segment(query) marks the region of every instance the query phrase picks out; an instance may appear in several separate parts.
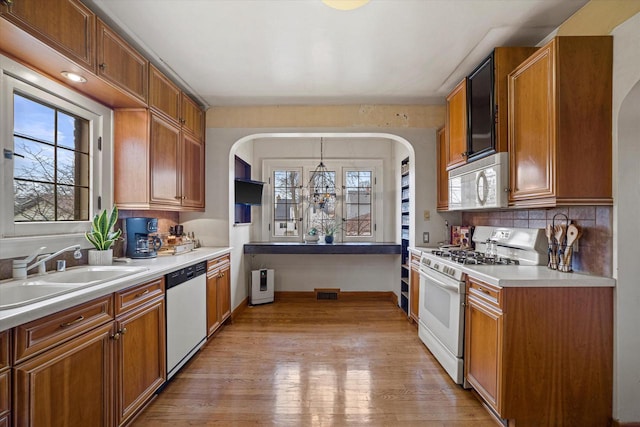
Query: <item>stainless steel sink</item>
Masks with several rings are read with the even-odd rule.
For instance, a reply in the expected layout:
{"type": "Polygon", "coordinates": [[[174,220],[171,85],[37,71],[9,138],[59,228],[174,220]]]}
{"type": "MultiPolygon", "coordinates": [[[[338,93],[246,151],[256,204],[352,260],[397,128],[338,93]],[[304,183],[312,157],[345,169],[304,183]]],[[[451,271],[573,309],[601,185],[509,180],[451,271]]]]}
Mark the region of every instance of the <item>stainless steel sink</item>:
{"type": "Polygon", "coordinates": [[[148,270],[146,267],[113,266],[83,266],[69,269],[63,272],[56,272],[40,276],[35,276],[25,279],[12,281],[0,284],[0,310],[23,306],[57,296],[80,289],[118,279],[148,270]]]}

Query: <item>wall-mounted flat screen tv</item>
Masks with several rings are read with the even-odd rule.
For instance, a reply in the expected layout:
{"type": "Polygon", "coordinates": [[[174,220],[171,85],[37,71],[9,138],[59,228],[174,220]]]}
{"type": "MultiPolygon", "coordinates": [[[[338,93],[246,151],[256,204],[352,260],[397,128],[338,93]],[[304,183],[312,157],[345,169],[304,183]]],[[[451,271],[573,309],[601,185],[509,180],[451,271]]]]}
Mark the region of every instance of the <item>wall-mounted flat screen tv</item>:
{"type": "Polygon", "coordinates": [[[235,179],[235,204],[257,205],[261,205],[262,202],[263,182],[244,179],[235,179]]]}
{"type": "Polygon", "coordinates": [[[468,150],[469,160],[480,158],[495,152],[495,111],[494,88],[494,69],[493,52],[468,76],[467,87],[468,140],[467,146],[468,150]]]}

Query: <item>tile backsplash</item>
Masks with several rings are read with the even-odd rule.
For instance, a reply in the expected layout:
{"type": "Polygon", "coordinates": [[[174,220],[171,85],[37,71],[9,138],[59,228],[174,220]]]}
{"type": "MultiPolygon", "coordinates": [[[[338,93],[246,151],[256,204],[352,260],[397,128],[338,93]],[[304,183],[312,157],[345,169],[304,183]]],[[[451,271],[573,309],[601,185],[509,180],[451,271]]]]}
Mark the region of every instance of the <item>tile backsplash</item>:
{"type": "Polygon", "coordinates": [[[609,206],[572,206],[546,209],[466,212],[462,212],[462,224],[476,226],[480,225],[528,228],[545,228],[547,224],[552,224],[553,218],[557,213],[566,214],[570,221],[582,229],[583,233],[579,240],[578,251],[573,253],[573,262],[572,266],[574,271],[612,277],[613,263],[613,208],[609,206]]]}

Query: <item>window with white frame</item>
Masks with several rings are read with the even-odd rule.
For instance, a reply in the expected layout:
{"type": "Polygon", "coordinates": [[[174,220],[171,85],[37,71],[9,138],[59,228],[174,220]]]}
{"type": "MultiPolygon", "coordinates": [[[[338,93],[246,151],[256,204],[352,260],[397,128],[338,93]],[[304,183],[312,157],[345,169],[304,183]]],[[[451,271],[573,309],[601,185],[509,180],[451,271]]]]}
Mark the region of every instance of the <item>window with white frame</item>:
{"type": "Polygon", "coordinates": [[[304,234],[315,228],[319,235],[323,235],[327,224],[336,225],[336,241],[381,241],[382,231],[376,228],[376,221],[382,219],[383,206],[382,197],[376,197],[376,192],[382,191],[381,186],[377,186],[378,178],[382,173],[382,160],[334,159],[327,163],[327,173],[332,184],[321,197],[311,189],[314,185],[314,171],[318,161],[311,160],[290,161],[302,167],[287,166],[288,160],[265,160],[263,168],[272,206],[264,206],[263,213],[271,217],[263,219],[263,223],[268,225],[266,231],[269,240],[301,241],[304,234]]]}
{"type": "Polygon", "coordinates": [[[273,176],[270,180],[273,186],[272,215],[273,220],[272,235],[275,237],[300,237],[301,233],[299,222],[301,216],[302,204],[301,171],[297,170],[278,169],[273,171],[273,176]]]}
{"type": "Polygon", "coordinates": [[[353,170],[345,169],[344,174],[344,194],[343,205],[344,217],[344,232],[346,237],[370,237],[373,233],[372,225],[373,187],[373,170],[353,170]]]}
{"type": "MultiPolygon", "coordinates": [[[[112,205],[111,110],[95,102],[0,55],[0,147],[3,152],[2,160],[4,173],[0,177],[0,224],[1,238],[12,238],[12,244],[30,236],[57,235],[61,245],[60,235],[76,235],[89,229],[91,218],[96,210],[112,205]]],[[[3,244],[3,256],[13,255],[3,244]]]]}

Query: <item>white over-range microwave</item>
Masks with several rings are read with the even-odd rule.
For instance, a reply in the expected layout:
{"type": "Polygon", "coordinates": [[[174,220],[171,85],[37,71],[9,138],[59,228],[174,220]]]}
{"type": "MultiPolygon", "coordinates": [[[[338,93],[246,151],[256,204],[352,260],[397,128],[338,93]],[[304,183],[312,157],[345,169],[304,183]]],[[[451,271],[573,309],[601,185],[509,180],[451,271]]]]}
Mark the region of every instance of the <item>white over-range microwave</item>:
{"type": "Polygon", "coordinates": [[[449,171],[449,210],[465,210],[499,208],[506,208],[508,204],[508,153],[500,152],[483,158],[449,171]]]}

